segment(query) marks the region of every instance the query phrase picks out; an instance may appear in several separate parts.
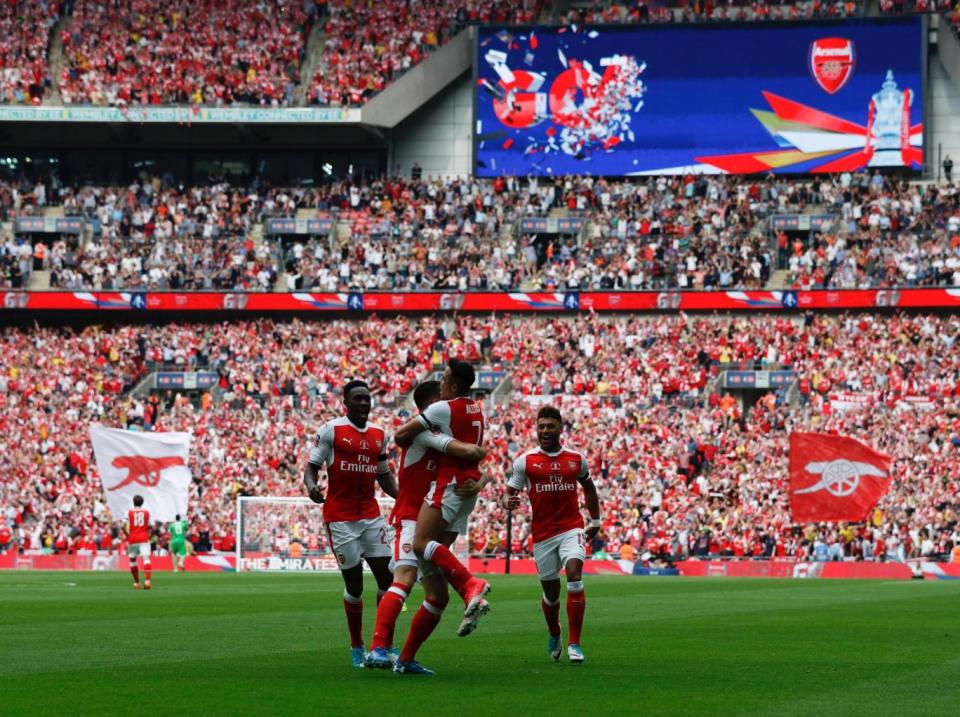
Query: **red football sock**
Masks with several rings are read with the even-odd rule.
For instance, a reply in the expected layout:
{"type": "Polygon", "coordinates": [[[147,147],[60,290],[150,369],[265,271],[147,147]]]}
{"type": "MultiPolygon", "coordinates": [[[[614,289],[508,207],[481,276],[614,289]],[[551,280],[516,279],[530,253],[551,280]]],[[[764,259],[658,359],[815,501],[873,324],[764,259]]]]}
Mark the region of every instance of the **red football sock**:
{"type": "Polygon", "coordinates": [[[363,607],[362,598],[354,598],[345,592],[343,602],[346,615],[347,624],[351,642],[351,647],[363,647],[362,632],[362,627],[363,607]]]}
{"type": "Polygon", "coordinates": [[[567,602],[567,612],[569,623],[569,635],[568,644],[580,644],[582,627],[584,618],[586,601],[585,594],[581,583],[579,589],[572,589],[568,583],[567,602]]]}
{"type": "Polygon", "coordinates": [[[139,571],[137,566],[135,562],[131,564],[130,569],[132,575],[135,583],[139,583],[139,571]]]}
{"type": "Polygon", "coordinates": [[[403,607],[404,602],[408,595],[409,588],[402,583],[394,583],[386,593],[378,606],[376,617],[375,628],[371,645],[371,649],[389,647],[393,645],[394,631],[397,619],[403,607]]]}
{"type": "Polygon", "coordinates": [[[443,607],[432,604],[429,600],[425,600],[415,614],[412,621],[409,634],[400,656],[400,661],[406,662],[414,659],[418,650],[429,637],[441,620],[443,607]]]}
{"type": "Polygon", "coordinates": [[[546,596],[542,596],[541,601],[541,605],[546,621],[548,627],[548,631],[551,636],[559,636],[561,632],[559,620],[559,599],[552,603],[547,602],[546,596]]]}
{"type": "Polygon", "coordinates": [[[467,584],[473,579],[473,575],[456,557],[447,547],[433,540],[427,547],[425,554],[426,559],[432,562],[443,570],[448,581],[463,598],[467,584]]]}
{"type": "Polygon", "coordinates": [[[147,583],[151,581],[151,565],[147,562],[144,566],[145,579],[147,583]]]}

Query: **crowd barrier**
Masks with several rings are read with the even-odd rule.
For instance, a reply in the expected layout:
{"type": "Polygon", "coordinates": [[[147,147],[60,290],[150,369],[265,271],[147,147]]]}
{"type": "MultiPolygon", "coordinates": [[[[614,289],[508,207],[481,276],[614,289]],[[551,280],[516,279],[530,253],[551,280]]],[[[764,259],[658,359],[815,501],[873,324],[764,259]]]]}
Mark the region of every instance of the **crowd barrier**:
{"type": "MultiPolygon", "coordinates": [[[[583,573],[590,575],[613,575],[709,577],[862,579],[905,580],[921,578],[931,580],[960,580],[960,563],[944,563],[913,559],[910,563],[851,562],[811,562],[788,560],[687,560],[678,562],[671,568],[646,567],[642,563],[625,560],[588,560],[584,564],[583,573]]],[[[75,570],[84,571],[129,570],[129,561],[126,555],[117,553],[25,555],[9,552],[0,554],[0,569],[15,570],[75,570]]],[[[232,572],[236,570],[236,559],[234,554],[192,555],[186,558],[186,570],[191,571],[232,572]]],[[[503,574],[507,572],[506,560],[501,557],[491,558],[469,558],[470,571],[485,574],[503,574]]],[[[283,562],[283,569],[292,572],[315,571],[334,571],[337,565],[332,560],[312,559],[311,564],[303,564],[304,560],[283,562]]],[[[536,575],[536,563],[530,558],[518,558],[510,560],[509,573],[519,575],[536,575]]],[[[153,570],[172,571],[172,558],[168,555],[152,557],[153,570]]],[[[253,567],[267,569],[266,565],[253,567]]]]}
{"type": "Polygon", "coordinates": [[[842,290],[601,292],[482,292],[460,293],[423,292],[393,293],[367,292],[316,293],[310,292],[274,293],[135,291],[123,292],[13,291],[0,292],[0,307],[12,310],[88,311],[93,310],[124,311],[352,312],[493,311],[555,312],[616,311],[702,311],[823,310],[890,308],[960,308],[960,288],[842,290]]]}
{"type": "MultiPolygon", "coordinates": [[[[0,569],[23,570],[65,570],[86,571],[129,570],[130,564],[126,554],[99,552],[95,554],[61,554],[23,555],[11,552],[0,553],[0,569]]],[[[233,555],[191,555],[185,559],[185,570],[199,572],[208,571],[219,572],[235,570],[236,561],[233,555]]],[[[169,571],[173,569],[172,556],[152,556],[152,569],[160,571],[169,571]]]]}

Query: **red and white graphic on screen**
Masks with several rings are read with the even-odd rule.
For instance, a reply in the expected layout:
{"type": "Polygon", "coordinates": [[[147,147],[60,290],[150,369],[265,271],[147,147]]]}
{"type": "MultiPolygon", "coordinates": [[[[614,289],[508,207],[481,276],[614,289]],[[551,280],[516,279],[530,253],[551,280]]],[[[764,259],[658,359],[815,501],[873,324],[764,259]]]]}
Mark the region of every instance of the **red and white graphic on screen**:
{"type": "Polygon", "coordinates": [[[790,497],[792,517],[795,522],[851,521],[858,522],[866,519],[873,508],[886,492],[891,480],[889,476],[890,457],[878,452],[854,439],[841,436],[807,433],[793,433],[790,437],[790,497]]]}
{"type": "Polygon", "coordinates": [[[852,75],[855,65],[855,54],[854,43],[846,38],[820,38],[811,43],[809,51],[809,64],[811,74],[820,87],[830,94],[835,94],[845,85],[852,75]]]}
{"type": "Polygon", "coordinates": [[[109,488],[109,490],[116,490],[134,482],[146,487],[154,487],[158,485],[160,480],[160,472],[170,467],[186,465],[184,461],[180,456],[153,457],[133,455],[115,457],[112,462],[113,467],[128,470],[127,476],[120,482],[109,488]]]}
{"type": "MultiPolygon", "coordinates": [[[[640,77],[647,65],[630,56],[614,55],[598,60],[603,73],[596,71],[590,62],[567,58],[562,50],[558,50],[558,60],[563,68],[547,86],[548,75],[520,69],[513,70],[507,65],[508,53],[489,49],[484,58],[500,79],[495,84],[489,79],[480,80],[481,84],[493,98],[492,103],[495,114],[502,124],[512,129],[527,129],[548,120],[553,124],[546,130],[546,140],[530,140],[523,153],[560,153],[582,158],[593,151],[611,151],[622,142],[636,139],[631,124],[632,115],[641,109],[646,88],[640,77]]],[[[503,143],[503,149],[509,149],[515,141],[509,136],[503,143]]]]}

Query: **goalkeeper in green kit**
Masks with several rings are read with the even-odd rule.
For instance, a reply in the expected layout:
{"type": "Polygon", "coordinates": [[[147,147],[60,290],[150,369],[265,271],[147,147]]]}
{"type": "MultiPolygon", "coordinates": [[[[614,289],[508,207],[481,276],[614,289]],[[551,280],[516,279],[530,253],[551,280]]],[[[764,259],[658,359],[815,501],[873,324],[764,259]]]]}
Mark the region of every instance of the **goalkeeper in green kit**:
{"type": "Polygon", "coordinates": [[[173,565],[174,571],[185,570],[184,564],[187,553],[186,544],[187,521],[182,519],[178,513],[174,522],[170,523],[169,527],[170,537],[170,551],[173,558],[173,565]]]}

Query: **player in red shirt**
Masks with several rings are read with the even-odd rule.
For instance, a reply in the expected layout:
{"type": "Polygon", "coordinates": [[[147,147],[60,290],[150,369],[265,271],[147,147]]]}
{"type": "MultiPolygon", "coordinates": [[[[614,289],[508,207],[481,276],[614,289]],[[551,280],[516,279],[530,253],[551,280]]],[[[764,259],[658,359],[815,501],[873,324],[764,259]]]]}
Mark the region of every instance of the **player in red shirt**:
{"type": "Polygon", "coordinates": [[[384,430],[367,423],[372,403],[370,391],[365,381],[353,380],[344,385],[343,398],[346,415],[325,423],[315,437],[303,479],[312,502],[323,504],[323,517],[331,549],[337,557],[345,585],[343,601],[351,643],[351,662],[356,667],[363,667],[365,652],[362,636],[363,592],[362,558],[369,565],[378,585],[378,601],[390,586],[392,579],[390,568],[392,533],[382,517],[375,496],[375,481],[390,497],[397,498],[397,486],[388,464],[386,451],[387,441],[384,430]],[[326,466],[326,494],[317,482],[320,466],[326,466]]]}
{"type": "MultiPolygon", "coordinates": [[[[476,628],[477,620],[490,609],[484,597],[490,590],[488,581],[474,577],[441,540],[443,533],[452,526],[464,524],[476,503],[476,492],[484,486],[478,463],[445,455],[440,457],[436,476],[418,515],[413,545],[417,558],[431,562],[441,569],[449,582],[462,597],[466,606],[458,634],[465,637],[476,628]]],[[[402,448],[409,447],[420,433],[429,430],[451,436],[462,442],[483,446],[484,421],[480,404],[470,398],[470,390],[475,380],[475,372],[470,364],[454,359],[449,362],[441,382],[441,400],[428,406],[425,411],[402,426],[396,434],[396,444],[402,448]]],[[[403,673],[405,662],[413,662],[415,652],[439,621],[439,612],[434,623],[425,634],[412,633],[395,669],[403,673]]]]}
{"type": "MultiPolygon", "coordinates": [[[[426,600],[412,620],[411,639],[422,631],[416,625],[424,620],[435,625],[434,617],[446,607],[449,597],[443,574],[431,563],[420,563],[413,549],[417,516],[436,477],[442,455],[477,462],[486,454],[480,446],[455,440],[451,436],[424,430],[416,436],[412,445],[402,451],[398,478],[399,492],[390,520],[395,531],[393,583],[378,606],[376,624],[371,649],[366,658],[367,668],[387,668],[393,664],[387,648],[392,645],[395,623],[420,573],[426,600]]],[[[421,412],[440,399],[440,382],[427,381],[420,384],[414,392],[414,401],[421,412]]],[[[460,533],[466,532],[466,515],[461,524],[451,524],[443,534],[440,542],[449,547],[460,533]]],[[[424,668],[422,674],[429,672],[424,668]]]]}
{"type": "Polygon", "coordinates": [[[130,563],[130,568],[134,581],[133,587],[140,590],[139,572],[137,564],[137,556],[142,559],[145,577],[143,588],[147,590],[151,589],[151,549],[149,528],[150,524],[149,511],[142,508],[144,500],[141,495],[135,495],[133,499],[134,509],[128,510],[128,555],[130,563]]]}
{"type": "Polygon", "coordinates": [[[585,611],[585,597],[582,574],[586,543],[594,538],[600,529],[600,507],[596,488],[588,473],[586,457],[579,452],[563,447],[560,440],[563,424],[559,410],[551,406],[544,406],[538,411],[536,427],[539,447],[520,455],[514,463],[513,472],[501,500],[502,507],[510,511],[520,505],[519,492],[527,488],[532,508],[532,535],[534,543],[534,556],[543,589],[541,605],[548,627],[548,651],[553,660],[559,660],[562,652],[559,618],[560,570],[564,570],[567,579],[568,655],[571,662],[584,662],[584,656],[580,645],[582,625],[585,611]],[[578,484],[583,487],[586,505],[591,517],[590,525],[585,534],[578,496],[578,484]]]}

